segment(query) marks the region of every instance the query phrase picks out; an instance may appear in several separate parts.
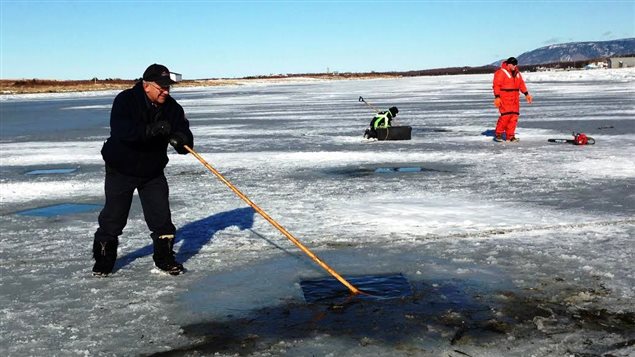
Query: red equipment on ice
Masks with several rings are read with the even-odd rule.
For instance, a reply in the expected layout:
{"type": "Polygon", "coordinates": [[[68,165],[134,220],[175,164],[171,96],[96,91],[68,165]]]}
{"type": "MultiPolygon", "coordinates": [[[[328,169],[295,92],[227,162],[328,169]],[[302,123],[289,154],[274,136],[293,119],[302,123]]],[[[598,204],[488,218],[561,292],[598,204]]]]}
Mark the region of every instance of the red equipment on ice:
{"type": "Polygon", "coordinates": [[[581,133],[577,133],[573,132],[572,135],[575,137],[572,139],[548,139],[548,142],[557,143],[568,143],[576,145],[594,145],[595,143],[595,139],[586,135],[587,134],[581,133]]]}

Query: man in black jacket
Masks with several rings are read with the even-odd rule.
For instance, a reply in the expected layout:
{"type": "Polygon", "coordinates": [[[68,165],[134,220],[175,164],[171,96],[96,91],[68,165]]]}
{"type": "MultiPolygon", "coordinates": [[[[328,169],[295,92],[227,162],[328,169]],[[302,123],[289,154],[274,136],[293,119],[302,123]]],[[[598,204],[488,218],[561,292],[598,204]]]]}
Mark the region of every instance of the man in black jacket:
{"type": "Polygon", "coordinates": [[[118,239],[126,225],[134,191],[138,191],[145,219],[153,241],[153,259],[157,268],[172,275],[178,275],[184,271],[184,267],[175,260],[173,248],[176,229],[172,222],[169,201],[168,185],[163,171],[168,161],[167,152],[168,142],[174,147],[179,154],[187,154],[184,144],[193,147],[193,137],[182,107],[169,94],[170,86],[176,82],[171,78],[169,70],[163,65],[153,64],[146,69],[141,80],[132,87],[118,94],[113,103],[110,120],[111,132],[101,151],[105,164],[105,204],[99,216],[99,226],[94,237],[93,248],[94,266],[92,270],[95,276],[106,276],[112,272],[117,255],[118,239]]]}

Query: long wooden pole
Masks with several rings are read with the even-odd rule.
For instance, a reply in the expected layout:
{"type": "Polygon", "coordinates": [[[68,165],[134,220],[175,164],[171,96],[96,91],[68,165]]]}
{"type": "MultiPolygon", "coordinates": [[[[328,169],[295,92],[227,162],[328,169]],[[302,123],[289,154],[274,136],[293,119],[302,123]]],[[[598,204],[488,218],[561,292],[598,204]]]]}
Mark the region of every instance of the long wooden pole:
{"type": "Polygon", "coordinates": [[[185,149],[194,156],[210,171],[244,201],[249,205],[264,218],[275,227],[292,242],[313,260],[344,285],[354,294],[359,294],[362,292],[346,280],[305,246],[296,238],[282,226],[278,223],[230,182],[218,171],[208,163],[196,152],[188,146],[184,145],[185,149]]]}

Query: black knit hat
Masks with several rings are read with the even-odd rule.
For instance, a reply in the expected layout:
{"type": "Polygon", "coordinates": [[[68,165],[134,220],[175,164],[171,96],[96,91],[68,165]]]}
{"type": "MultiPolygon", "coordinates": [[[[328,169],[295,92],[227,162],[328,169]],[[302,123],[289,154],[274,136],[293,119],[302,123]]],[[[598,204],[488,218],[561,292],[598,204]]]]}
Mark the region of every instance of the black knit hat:
{"type": "Polygon", "coordinates": [[[509,57],[506,62],[507,64],[518,65],[518,60],[514,57],[509,57]]]}
{"type": "Polygon", "coordinates": [[[169,86],[176,83],[170,76],[170,72],[167,67],[156,63],[149,66],[145,71],[143,75],[143,80],[145,81],[154,82],[161,86],[169,86]]]}

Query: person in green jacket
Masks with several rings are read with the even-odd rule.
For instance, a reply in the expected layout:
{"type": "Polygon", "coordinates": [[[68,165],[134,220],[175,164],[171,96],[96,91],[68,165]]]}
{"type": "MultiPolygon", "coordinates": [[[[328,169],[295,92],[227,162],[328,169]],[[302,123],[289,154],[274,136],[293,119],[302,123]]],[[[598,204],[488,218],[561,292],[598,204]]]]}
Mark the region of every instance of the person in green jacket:
{"type": "Polygon", "coordinates": [[[388,111],[382,111],[377,113],[373,118],[370,123],[370,127],[365,131],[364,136],[365,139],[377,138],[377,128],[388,128],[391,126],[392,120],[396,117],[398,112],[398,108],[393,106],[388,109],[388,111]]]}

